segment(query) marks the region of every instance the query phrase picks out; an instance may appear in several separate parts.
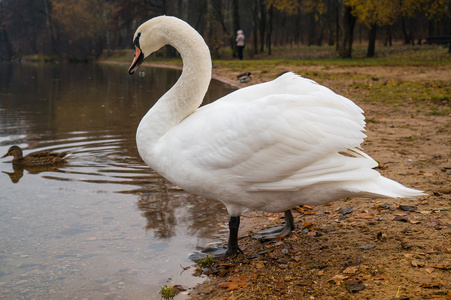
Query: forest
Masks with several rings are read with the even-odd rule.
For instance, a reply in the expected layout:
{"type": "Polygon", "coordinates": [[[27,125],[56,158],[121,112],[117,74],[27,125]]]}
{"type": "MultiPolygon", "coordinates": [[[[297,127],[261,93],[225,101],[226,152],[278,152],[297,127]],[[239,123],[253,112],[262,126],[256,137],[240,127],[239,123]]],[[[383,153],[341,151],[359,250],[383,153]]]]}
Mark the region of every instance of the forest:
{"type": "MultiPolygon", "coordinates": [[[[440,36],[445,39],[444,44],[448,43],[451,52],[451,0],[233,0],[199,0],[195,1],[181,0],[80,0],[76,1],[64,0],[0,0],[0,60],[12,60],[37,55],[49,60],[89,61],[94,60],[104,53],[108,55],[113,50],[131,48],[131,40],[134,32],[141,23],[157,15],[171,15],[176,16],[188,22],[202,34],[210,48],[214,58],[229,59],[236,55],[235,42],[237,30],[242,29],[246,37],[246,47],[255,53],[264,52],[271,54],[272,47],[324,45],[334,46],[341,58],[352,58],[352,46],[357,43],[367,45],[367,57],[374,57],[376,44],[390,46],[395,43],[412,44],[423,44],[427,37],[440,36]],[[219,50],[226,47],[232,49],[230,57],[220,57],[219,50]]],[[[169,49],[164,55],[175,55],[175,51],[169,49]]]]}

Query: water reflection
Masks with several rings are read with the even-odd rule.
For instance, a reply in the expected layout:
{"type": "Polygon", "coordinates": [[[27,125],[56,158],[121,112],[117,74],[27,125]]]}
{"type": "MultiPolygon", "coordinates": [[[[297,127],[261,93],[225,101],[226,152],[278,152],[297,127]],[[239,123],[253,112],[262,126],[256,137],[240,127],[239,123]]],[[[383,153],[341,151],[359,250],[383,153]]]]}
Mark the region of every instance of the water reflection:
{"type": "MultiPolygon", "coordinates": [[[[227,216],[223,205],[184,192],[143,164],[136,149],[135,132],[140,120],[154,102],[177,80],[181,72],[172,70],[145,68],[145,77],[127,75],[127,65],[69,65],[0,64],[0,153],[5,153],[10,146],[15,144],[24,149],[24,154],[40,150],[73,152],[64,165],[53,168],[34,168],[13,166],[7,157],[0,162],[0,259],[2,266],[0,273],[0,297],[38,298],[43,297],[62,298],[67,296],[93,298],[114,297],[159,299],[158,287],[171,282],[188,285],[198,280],[180,276],[180,264],[189,265],[188,257],[193,250],[225,237],[227,216]]],[[[232,89],[213,81],[212,86],[207,94],[206,103],[229,93],[232,89]]]]}
{"type": "Polygon", "coordinates": [[[18,183],[21,178],[23,177],[24,171],[25,169],[28,173],[33,174],[38,174],[42,172],[50,171],[57,172],[62,165],[63,164],[57,164],[59,165],[38,166],[28,166],[16,165],[12,165],[13,169],[13,172],[2,171],[3,173],[8,174],[10,178],[13,183],[18,183]]]}

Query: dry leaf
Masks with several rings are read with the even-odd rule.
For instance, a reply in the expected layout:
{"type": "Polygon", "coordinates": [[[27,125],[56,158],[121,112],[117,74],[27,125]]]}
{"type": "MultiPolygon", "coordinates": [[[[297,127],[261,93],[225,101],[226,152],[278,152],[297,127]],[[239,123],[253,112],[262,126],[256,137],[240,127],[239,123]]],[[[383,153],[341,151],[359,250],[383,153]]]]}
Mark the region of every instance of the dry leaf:
{"type": "Polygon", "coordinates": [[[421,261],[417,260],[412,260],[411,265],[415,267],[424,267],[425,265],[425,263],[421,261]]]}
{"type": "Polygon", "coordinates": [[[372,279],[377,280],[389,280],[389,277],[385,275],[377,275],[372,279]]]}
{"type": "Polygon", "coordinates": [[[350,266],[352,267],[348,267],[344,270],[343,271],[344,274],[355,274],[359,271],[359,267],[357,266],[350,266]]]}
{"type": "Polygon", "coordinates": [[[451,264],[445,263],[439,263],[435,265],[434,264],[434,268],[441,269],[449,269],[451,268],[451,264]]]}
{"type": "Polygon", "coordinates": [[[371,219],[375,217],[375,214],[373,213],[361,213],[357,215],[356,218],[369,219],[371,219]]]}
{"type": "Polygon", "coordinates": [[[432,268],[425,268],[424,270],[429,274],[430,274],[436,269],[432,268]]]}
{"type": "Polygon", "coordinates": [[[341,274],[338,274],[334,276],[330,279],[329,278],[329,282],[332,281],[336,283],[338,285],[345,280],[349,278],[349,276],[341,274]]]}
{"type": "Polygon", "coordinates": [[[397,213],[393,215],[398,216],[400,216],[401,217],[409,215],[406,213],[397,213]]]}

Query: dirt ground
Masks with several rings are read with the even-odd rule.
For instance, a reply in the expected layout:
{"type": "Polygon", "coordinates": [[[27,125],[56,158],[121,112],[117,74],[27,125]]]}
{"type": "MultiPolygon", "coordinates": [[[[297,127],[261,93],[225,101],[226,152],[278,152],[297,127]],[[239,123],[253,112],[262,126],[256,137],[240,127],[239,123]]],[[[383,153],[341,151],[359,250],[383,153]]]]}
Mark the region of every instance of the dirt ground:
{"type": "MultiPolygon", "coordinates": [[[[425,72],[418,67],[328,68],[317,66],[304,67],[294,71],[300,74],[319,74],[320,80],[309,77],[339,93],[349,97],[364,109],[367,120],[367,138],[363,145],[364,151],[381,163],[378,172],[407,186],[425,191],[428,195],[417,200],[352,198],[317,207],[299,207],[293,211],[298,227],[290,236],[270,242],[262,243],[250,237],[251,233],[274,224],[284,223],[283,214],[273,214],[258,212],[248,212],[242,217],[239,244],[244,253],[232,259],[217,261],[212,268],[203,269],[210,278],[189,292],[191,299],[414,299],[451,299],[451,186],[450,182],[451,166],[451,124],[450,105],[451,71],[445,67],[435,67],[425,72]],[[359,74],[379,80],[402,80],[411,82],[440,81],[444,96],[440,99],[417,101],[409,96],[394,104],[387,101],[377,104],[365,100],[365,93],[352,91],[350,82],[343,76],[333,80],[335,73],[345,74],[359,74]]],[[[246,86],[236,82],[236,76],[239,72],[223,69],[214,69],[215,77],[236,86],[246,86]]],[[[259,74],[253,71],[252,84],[273,79],[270,73],[259,74]]]]}

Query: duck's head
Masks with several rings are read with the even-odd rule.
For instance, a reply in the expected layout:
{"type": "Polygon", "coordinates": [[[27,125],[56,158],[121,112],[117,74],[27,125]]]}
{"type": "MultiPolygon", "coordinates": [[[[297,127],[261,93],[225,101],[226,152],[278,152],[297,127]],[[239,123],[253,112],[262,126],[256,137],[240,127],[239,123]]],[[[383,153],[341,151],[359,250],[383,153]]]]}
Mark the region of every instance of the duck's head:
{"type": "Polygon", "coordinates": [[[16,159],[17,158],[21,158],[23,155],[21,148],[15,145],[13,146],[11,146],[6,154],[0,158],[4,158],[8,156],[12,156],[16,159]]]}
{"type": "Polygon", "coordinates": [[[160,16],[151,19],[142,24],[136,31],[133,38],[133,46],[135,50],[134,58],[132,63],[128,70],[129,74],[133,74],[139,67],[147,56],[165,46],[168,42],[166,36],[166,24],[176,18],[172,17],[164,16],[160,16]]]}

